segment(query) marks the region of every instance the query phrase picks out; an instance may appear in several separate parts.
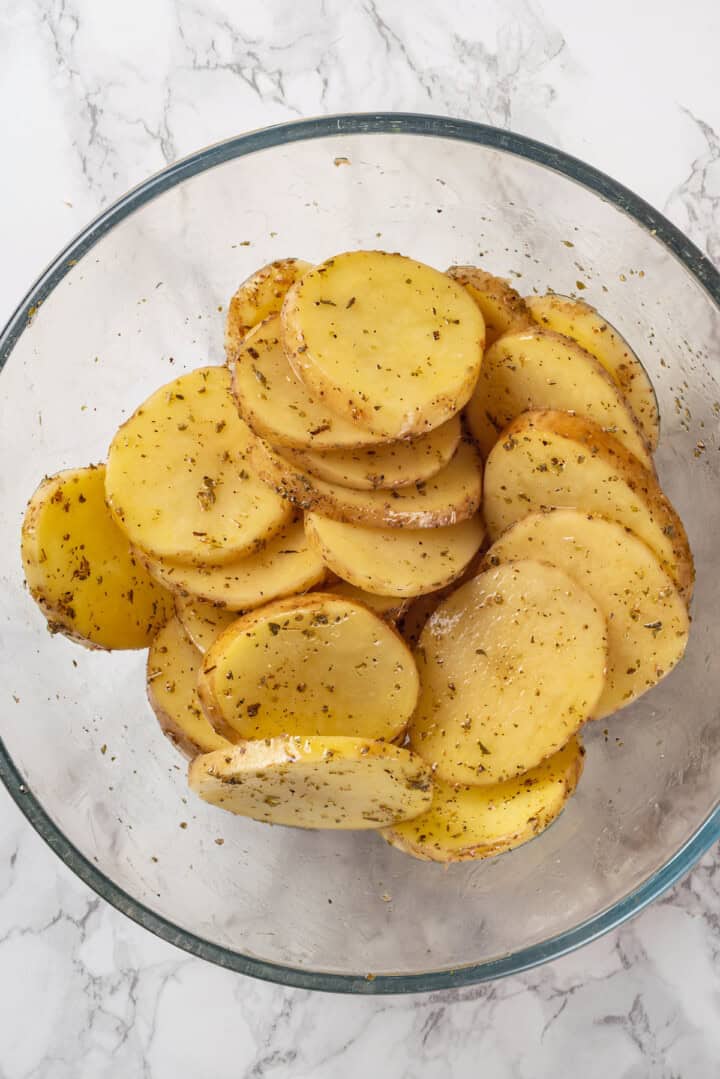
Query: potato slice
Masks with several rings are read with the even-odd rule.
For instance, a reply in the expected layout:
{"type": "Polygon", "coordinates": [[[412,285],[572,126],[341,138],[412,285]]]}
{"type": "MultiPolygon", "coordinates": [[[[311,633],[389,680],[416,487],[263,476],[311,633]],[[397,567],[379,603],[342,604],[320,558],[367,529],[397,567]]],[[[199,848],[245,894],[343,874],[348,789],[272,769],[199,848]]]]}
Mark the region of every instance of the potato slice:
{"type": "Polygon", "coordinates": [[[527,771],[561,748],[593,713],[603,688],[607,656],[606,622],[595,601],[564,572],[539,562],[527,560],[496,566],[460,587],[434,611],[421,635],[417,655],[421,686],[418,706],[409,727],[410,747],[435,767],[438,778],[448,783],[483,785],[502,782],[527,771]]]}
{"type": "Polygon", "coordinates": [[[251,331],[235,354],[231,364],[233,392],[241,415],[256,434],[274,445],[298,449],[323,451],[355,449],[378,445],[389,440],[363,429],[353,422],[332,412],[327,403],[315,397],[297,376],[290,365],[280,339],[280,320],[277,316],[270,318],[251,331]]]}
{"type": "Polygon", "coordinates": [[[278,735],[342,735],[391,740],[401,732],[416,705],[419,678],[412,655],[395,630],[365,607],[330,594],[312,593],[268,605],[238,620],[207,650],[197,688],[208,716],[218,732],[248,738],[266,738],[278,735]]]}
{"type": "Polygon", "coordinates": [[[584,751],[577,737],[573,737],[562,749],[522,776],[493,785],[453,787],[436,779],[433,785],[433,800],[430,809],[418,817],[383,830],[383,837],[396,848],[421,860],[448,863],[491,857],[517,847],[538,835],[556,819],[575,790],[583,770],[584,751]]]}
{"type": "Polygon", "coordinates": [[[172,612],[172,599],[166,591],[153,581],[141,563],[136,560],[125,535],[118,527],[106,506],[104,492],[105,466],[91,466],[61,472],[42,481],[28,505],[22,529],[22,557],[28,589],[47,619],[51,632],[59,632],[86,646],[105,649],[137,649],[146,647],[172,612]]]}
{"type": "Polygon", "coordinates": [[[687,608],[673,581],[663,569],[653,551],[633,534],[616,523],[573,510],[557,510],[551,513],[534,513],[520,520],[499,538],[486,555],[489,567],[517,559],[537,559],[562,569],[591,595],[607,620],[608,632],[608,664],[605,686],[593,713],[596,718],[602,718],[629,704],[663,678],[681,659],[686,647],[689,629],[687,608]]]}
{"type": "Polygon", "coordinates": [[[193,596],[175,595],[176,614],[191,642],[200,653],[204,654],[225,629],[239,616],[238,612],[223,608],[193,596]]]}
{"type": "Polygon", "coordinates": [[[232,359],[247,333],[260,322],[272,315],[278,314],[288,290],[312,265],[297,258],[285,258],[270,263],[254,273],[243,282],[231,298],[227,313],[225,333],[225,350],[228,360],[232,359]]]}
{"type": "Polygon", "coordinates": [[[367,528],[359,525],[339,522],[310,512],[306,517],[305,526],[308,538],[327,566],[344,579],[369,592],[402,597],[411,597],[435,591],[460,576],[481,545],[485,531],[478,515],[456,524],[432,529],[367,528]]]}
{"type": "Polygon", "coordinates": [[[542,296],[529,296],[525,301],[531,316],[536,323],[570,337],[600,362],[622,392],[639,424],[645,439],[651,450],[655,450],[659,441],[660,419],[657,400],[651,379],[637,356],[624,339],[592,306],[583,301],[553,294],[542,296]]]}
{"type": "Polygon", "coordinates": [[[379,446],[361,449],[322,452],[279,449],[295,466],[325,481],[357,490],[394,489],[429,480],[450,462],[460,443],[462,432],[460,417],[456,416],[427,434],[411,440],[405,439],[379,446]]]}
{"type": "Polygon", "coordinates": [[[282,339],[292,367],[309,389],[336,411],[381,436],[396,438],[421,434],[436,427],[458,412],[469,399],[478,375],[484,344],[484,324],[478,307],[460,285],[437,270],[402,255],[375,251],[354,251],[335,256],[307,273],[287,294],[282,310],[282,339]]]}
{"type": "Polygon", "coordinates": [[[322,581],[325,575],[325,568],[321,557],[309,543],[304,532],[302,521],[291,524],[256,552],[220,566],[190,566],[167,560],[162,561],[142,556],[149,572],[169,589],[182,596],[190,596],[237,611],[247,611],[279,598],[305,591],[322,581]]]}
{"type": "Polygon", "coordinates": [[[484,477],[485,489],[483,512],[491,539],[495,539],[507,528],[532,511],[556,508],[573,508],[608,518],[631,530],[651,548],[689,602],[692,593],[694,570],[692,557],[682,522],[652,475],[615,439],[589,420],[560,412],[526,412],[509,426],[488,457],[484,477]]]}
{"type": "Polygon", "coordinates": [[[273,451],[266,443],[257,439],[251,454],[251,462],[258,475],[280,496],[304,510],[313,510],[335,520],[360,523],[370,526],[398,528],[433,528],[459,522],[474,516],[479,506],[482,489],[482,477],[480,461],[474,448],[463,441],[448,465],[428,481],[393,490],[358,491],[328,483],[294,467],[291,462],[273,451]]]}
{"type": "Polygon", "coordinates": [[[584,415],[612,434],[649,469],[653,469],[652,458],[634,416],[618,388],[598,361],[571,339],[547,330],[533,328],[504,336],[486,351],[478,383],[465,413],[468,426],[485,458],[508,423],[527,410],[552,409],[584,415]]]}
{"type": "Polygon", "coordinates": [[[432,782],[429,767],[417,756],[399,747],[355,737],[294,736],[246,742],[227,751],[221,750],[196,758],[189,767],[189,787],[202,799],[223,809],[267,823],[308,828],[343,829],[372,829],[417,816],[429,807],[432,797],[432,782]]]}
{"type": "Polygon", "coordinates": [[[506,280],[494,276],[474,266],[451,266],[446,273],[464,287],[479,307],[485,323],[485,347],[489,348],[503,334],[521,329],[530,325],[532,319],[523,299],[520,295],[506,280]]]}
{"type": "Polygon", "coordinates": [[[193,564],[224,563],[254,550],[288,522],[288,507],[253,474],[246,455],[253,435],[238,415],[230,391],[230,374],[225,367],[205,367],[183,375],[154,393],[117,432],[109,450],[106,474],[106,495],[112,512],[133,545],[158,558],[175,559],[193,564]]]}
{"type": "Polygon", "coordinates": [[[230,747],[232,743],[216,733],[203,712],[197,693],[197,678],[202,656],[187,636],[178,618],[174,617],[157,634],[149,649],[147,667],[147,692],[149,701],[163,731],[182,753],[191,758],[198,754],[230,747]]]}
{"type": "Polygon", "coordinates": [[[341,580],[325,587],[324,591],[366,606],[381,618],[395,624],[403,615],[407,607],[407,601],[395,596],[384,596],[368,592],[346,581],[341,580]]]}

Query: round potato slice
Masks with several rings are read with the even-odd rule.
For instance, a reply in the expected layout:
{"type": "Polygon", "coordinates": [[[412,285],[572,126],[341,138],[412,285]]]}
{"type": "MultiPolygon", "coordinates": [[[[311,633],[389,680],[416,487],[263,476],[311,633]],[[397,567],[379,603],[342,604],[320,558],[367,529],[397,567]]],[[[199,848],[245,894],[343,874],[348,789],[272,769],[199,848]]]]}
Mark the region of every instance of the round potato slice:
{"type": "Polygon", "coordinates": [[[167,558],[195,564],[224,563],[252,551],[273,535],[290,519],[287,506],[254,475],[247,459],[252,433],[239,417],[229,390],[231,377],[225,367],[205,367],[179,377],[153,394],[118,431],[109,449],[106,473],[106,495],[112,512],[133,545],[158,558],[167,558]]]}
{"type": "Polygon", "coordinates": [[[583,301],[553,294],[527,297],[525,301],[530,315],[536,323],[570,337],[600,362],[622,392],[638,422],[648,446],[654,451],[659,441],[660,421],[658,405],[652,382],[640,360],[620,334],[590,305],[583,301]]]}
{"type": "Polygon", "coordinates": [[[436,608],[421,634],[417,655],[421,689],[417,708],[409,727],[410,747],[434,766],[438,778],[448,783],[483,785],[502,782],[527,771],[561,748],[593,713],[603,688],[607,656],[606,622],[593,598],[562,571],[542,563],[528,560],[500,565],[467,582],[436,608]]]}
{"type": "Polygon", "coordinates": [[[176,614],[191,642],[200,653],[204,654],[225,629],[238,617],[238,612],[220,607],[196,597],[175,595],[176,614]]]}
{"type": "Polygon", "coordinates": [[[197,688],[208,717],[220,733],[249,738],[267,738],[282,734],[342,735],[391,740],[401,732],[414,709],[419,688],[416,665],[404,642],[389,625],[365,607],[331,594],[312,593],[268,605],[236,621],[206,653],[197,688]]]}
{"type": "Polygon", "coordinates": [[[325,567],[321,557],[309,543],[304,532],[302,521],[291,524],[256,552],[220,566],[191,566],[180,563],[143,557],[150,574],[172,591],[183,596],[194,597],[236,611],[247,611],[279,598],[305,591],[324,580],[325,567]]]}
{"type": "Polygon", "coordinates": [[[256,434],[274,445],[298,449],[323,451],[356,449],[378,445],[389,440],[365,430],[350,420],[332,412],[327,403],[315,397],[297,376],[290,365],[280,339],[280,318],[272,317],[251,331],[235,353],[231,363],[233,392],[241,415],[256,434]]]}
{"type": "Polygon", "coordinates": [[[484,324],[478,307],[460,285],[437,270],[402,255],[375,251],[354,251],[335,256],[309,272],[288,292],[282,310],[283,343],[292,367],[309,389],[336,411],[381,436],[396,438],[419,434],[435,428],[457,413],[469,399],[478,375],[484,344],[484,324]]]}
{"type": "Polygon", "coordinates": [[[325,481],[357,490],[394,489],[429,480],[450,462],[460,443],[462,432],[460,417],[456,416],[427,434],[411,440],[405,439],[372,448],[323,452],[313,451],[279,450],[297,467],[325,481]]]}
{"type": "Polygon", "coordinates": [[[335,520],[360,523],[370,526],[396,528],[433,528],[460,522],[473,516],[479,507],[482,490],[482,477],[480,461],[474,448],[468,442],[462,442],[449,464],[428,481],[393,490],[357,491],[324,481],[294,467],[291,462],[275,452],[264,442],[256,440],[251,456],[252,463],[259,476],[280,496],[303,510],[313,510],[335,520]]]}
{"type": "Polygon", "coordinates": [[[599,362],[571,339],[547,330],[533,328],[504,336],[486,351],[478,383],[465,413],[468,426],[485,458],[509,422],[527,410],[551,409],[584,415],[615,436],[646,468],[653,469],[652,458],[634,416],[617,386],[599,362]]]}
{"type": "Polygon", "coordinates": [[[483,540],[484,528],[478,515],[454,525],[430,529],[366,528],[360,525],[343,523],[310,512],[306,517],[305,526],[308,539],[321,556],[325,564],[342,578],[369,592],[402,597],[411,597],[435,591],[460,576],[479,548],[483,540]]]}
{"type": "Polygon", "coordinates": [[[254,327],[268,317],[279,313],[287,291],[312,265],[297,258],[285,258],[270,263],[254,273],[241,284],[231,299],[227,313],[225,333],[225,349],[227,358],[232,359],[247,333],[254,327]]]}
{"type": "Polygon", "coordinates": [[[673,581],[663,569],[651,549],[629,531],[616,523],[571,510],[557,510],[551,513],[534,513],[520,520],[499,538],[486,555],[487,564],[492,566],[518,559],[537,559],[562,569],[591,595],[607,620],[608,634],[608,663],[605,686],[593,713],[596,718],[602,718],[629,704],[653,686],[672,670],[684,654],[689,631],[687,608],[673,581]]]}
{"type": "Polygon", "coordinates": [[[686,534],[680,519],[653,476],[613,437],[585,418],[561,412],[527,412],[511,423],[489,455],[485,467],[483,512],[491,539],[496,539],[506,528],[533,511],[555,508],[573,508],[610,519],[631,530],[652,549],[687,601],[691,598],[694,578],[693,562],[686,534]]]}
{"type": "Polygon", "coordinates": [[[381,618],[395,624],[403,615],[407,607],[407,602],[395,596],[384,596],[368,592],[346,581],[342,580],[327,586],[324,591],[366,606],[381,618]]]}
{"type": "Polygon", "coordinates": [[[473,266],[453,266],[448,269],[447,274],[465,288],[480,309],[485,323],[485,347],[489,348],[503,334],[521,329],[531,324],[532,319],[523,299],[517,291],[504,280],[473,266]]]}
{"type": "Polygon", "coordinates": [[[182,753],[191,758],[199,754],[230,747],[231,742],[216,733],[203,712],[197,693],[197,679],[202,656],[189,639],[178,619],[174,616],[157,634],[149,649],[147,667],[147,692],[149,701],[163,731],[182,753]]]}
{"type": "Polygon", "coordinates": [[[493,785],[453,787],[436,779],[433,785],[433,800],[430,809],[418,817],[383,830],[383,836],[394,847],[421,860],[448,863],[491,857],[519,846],[541,833],[557,818],[576,788],[583,769],[584,751],[577,737],[573,737],[562,749],[522,776],[493,785]]]}
{"type": "Polygon", "coordinates": [[[294,736],[246,742],[227,751],[221,750],[196,758],[189,767],[189,787],[202,799],[223,809],[267,823],[308,828],[341,829],[375,829],[419,815],[429,807],[432,797],[432,782],[429,768],[420,758],[405,749],[356,737],[294,736]]]}
{"type": "Polygon", "coordinates": [[[22,556],[25,574],[30,593],[45,615],[51,632],[59,632],[86,646],[105,649],[137,649],[147,647],[157,631],[172,613],[172,597],[150,577],[142,564],[135,558],[124,533],[119,529],[107,507],[104,494],[105,466],[91,466],[61,472],[42,481],[28,505],[22,529],[22,556]]]}

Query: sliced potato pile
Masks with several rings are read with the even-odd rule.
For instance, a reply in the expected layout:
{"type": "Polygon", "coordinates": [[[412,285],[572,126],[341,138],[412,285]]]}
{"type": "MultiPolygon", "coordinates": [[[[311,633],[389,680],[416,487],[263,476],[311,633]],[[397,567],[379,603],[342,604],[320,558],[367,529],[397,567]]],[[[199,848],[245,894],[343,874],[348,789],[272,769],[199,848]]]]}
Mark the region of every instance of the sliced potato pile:
{"type": "Polygon", "coordinates": [[[453,266],[448,269],[447,274],[464,287],[478,306],[482,314],[485,326],[485,347],[489,349],[499,337],[528,327],[532,322],[532,317],[522,296],[504,280],[473,266],[453,266]]]}
{"type": "Polygon", "coordinates": [[[652,451],[657,448],[660,424],[658,405],[652,382],[638,358],[624,339],[593,307],[581,300],[550,294],[543,296],[530,296],[525,301],[532,319],[537,323],[572,339],[600,362],[619,388],[638,421],[647,443],[652,451]]]}
{"type": "Polygon", "coordinates": [[[199,756],[189,766],[189,787],[203,799],[224,809],[268,823],[308,828],[353,829],[378,828],[419,815],[431,805],[432,789],[430,769],[420,758],[405,749],[357,737],[299,736],[270,738],[199,756]]]}
{"type": "Polygon", "coordinates": [[[607,657],[607,624],[595,601],[564,572],[540,562],[525,560],[494,567],[459,588],[433,612],[422,633],[417,654],[421,688],[418,705],[409,728],[410,747],[432,764],[437,776],[445,782],[473,785],[493,784],[521,775],[561,748],[593,713],[603,688],[607,657]],[[558,677],[558,656],[562,663],[562,677],[558,677]]]}
{"type": "Polygon", "coordinates": [[[198,754],[229,747],[231,742],[216,733],[203,712],[197,692],[197,677],[203,656],[190,640],[177,618],[171,618],[155,637],[150,647],[147,666],[147,686],[148,698],[163,731],[189,759],[198,754]]]}
{"type": "Polygon", "coordinates": [[[674,582],[662,568],[653,551],[632,533],[616,523],[572,510],[558,510],[551,513],[530,514],[519,521],[496,541],[487,554],[488,565],[494,565],[520,559],[534,558],[562,569],[591,595],[606,619],[608,631],[608,666],[604,689],[593,711],[594,717],[604,717],[627,705],[654,685],[672,670],[684,653],[689,630],[687,607],[674,582]]]}
{"type": "Polygon", "coordinates": [[[683,525],[653,476],[614,438],[587,419],[560,412],[526,412],[509,426],[491,452],[486,463],[483,511],[491,538],[495,539],[507,528],[531,512],[553,508],[573,508],[606,517],[631,530],[652,549],[687,599],[691,596],[694,577],[692,558],[683,525]]]}
{"type": "Polygon", "coordinates": [[[482,786],[454,786],[435,779],[431,808],[420,816],[385,829],[382,834],[392,846],[419,859],[445,863],[490,857],[512,849],[534,837],[555,820],[576,788],[582,773],[584,750],[575,736],[563,748],[523,775],[500,783],[482,786]]]}
{"type": "Polygon", "coordinates": [[[248,739],[283,735],[341,735],[392,740],[403,730],[415,706],[418,693],[418,676],[413,657],[398,634],[385,622],[364,606],[331,594],[313,593],[268,605],[238,620],[216,640],[205,656],[197,687],[204,707],[215,728],[223,734],[248,739]]]}
{"type": "Polygon", "coordinates": [[[613,435],[648,468],[653,468],[652,459],[634,416],[614,382],[598,361],[573,341],[551,331],[534,328],[502,336],[485,354],[479,381],[465,412],[468,425],[483,454],[486,458],[502,431],[520,414],[530,410],[555,409],[586,416],[613,435]]]}
{"type": "Polygon", "coordinates": [[[359,491],[326,482],[296,468],[290,461],[274,451],[264,442],[257,440],[252,448],[251,461],[255,470],[275,492],[294,506],[304,510],[312,510],[336,520],[379,527],[408,528],[434,528],[463,521],[473,516],[479,507],[482,490],[482,475],[476,451],[466,442],[462,442],[449,464],[426,482],[392,490],[359,491]]]}
{"type": "Polygon", "coordinates": [[[458,524],[432,529],[374,529],[340,522],[309,512],[305,524],[307,535],[327,566],[342,578],[369,592],[402,597],[412,597],[437,590],[459,577],[479,548],[484,534],[482,522],[477,515],[458,524]]]}
{"type": "Polygon", "coordinates": [[[270,601],[307,590],[323,580],[325,570],[322,558],[307,541],[302,522],[294,521],[254,553],[220,565],[197,566],[142,556],[150,574],[172,591],[183,597],[193,597],[237,611],[252,609],[270,601]]]}
{"type": "Polygon", "coordinates": [[[41,608],[52,631],[61,633],[87,646],[108,649],[134,649],[146,647],[172,611],[171,596],[153,581],[131,550],[126,537],[116,524],[106,505],[104,495],[105,467],[91,467],[68,470],[43,480],[28,505],[22,529],[22,555],[25,574],[30,593],[41,608]]]}
{"type": "Polygon", "coordinates": [[[230,376],[225,367],[206,367],[181,376],[152,395],[118,431],[109,449],[106,476],[106,497],[114,516],[133,544],[153,557],[173,559],[202,565],[225,563],[249,552],[276,533],[290,517],[288,507],[251,473],[246,460],[253,436],[238,415],[229,392],[230,376]]]}
{"type": "Polygon", "coordinates": [[[283,341],[292,367],[313,393],[337,412],[380,436],[399,438],[429,431],[455,415],[468,400],[478,376],[485,339],[484,323],[479,309],[459,283],[430,267],[400,255],[374,251],[354,251],[335,256],[305,274],[289,291],[282,309],[283,341]]]}
{"type": "Polygon", "coordinates": [[[283,301],[288,290],[312,266],[302,260],[294,258],[286,258],[272,262],[254,273],[242,283],[230,300],[226,321],[225,340],[226,355],[229,360],[233,358],[248,332],[259,323],[270,316],[279,314],[283,301]]]}
{"type": "Polygon", "coordinates": [[[292,258],[269,263],[246,280],[230,299],[225,330],[225,365],[190,371],[154,393],[115,434],[105,467],[74,470],[43,481],[28,507],[21,544],[28,586],[54,629],[96,648],[149,648],[146,693],[163,731],[190,760],[189,787],[210,804],[263,822],[310,828],[375,828],[397,849],[421,859],[447,863],[496,855],[531,839],[558,817],[582,772],[581,726],[628,706],[669,674],[686,649],[694,567],[683,525],[658,485],[650,450],[657,446],[660,419],[652,385],[637,355],[592,306],[554,295],[524,299],[506,282],[475,266],[452,266],[446,274],[399,254],[354,250],[315,265],[292,258]]]}

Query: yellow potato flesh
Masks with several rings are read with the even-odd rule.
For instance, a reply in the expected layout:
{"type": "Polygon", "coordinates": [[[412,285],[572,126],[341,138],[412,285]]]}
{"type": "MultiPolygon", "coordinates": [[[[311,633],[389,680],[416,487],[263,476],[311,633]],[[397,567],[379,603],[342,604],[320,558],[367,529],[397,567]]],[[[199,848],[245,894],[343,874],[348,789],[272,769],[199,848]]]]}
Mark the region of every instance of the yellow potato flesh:
{"type": "Polygon", "coordinates": [[[264,442],[257,440],[250,457],[256,471],[277,494],[303,510],[314,510],[332,519],[371,526],[398,528],[433,528],[460,522],[473,516],[479,507],[482,490],[482,476],[480,462],[476,452],[467,442],[462,442],[449,464],[428,481],[393,490],[359,491],[328,483],[296,468],[291,462],[272,450],[264,442]]]}
{"type": "Polygon", "coordinates": [[[461,285],[434,269],[402,255],[373,251],[355,251],[336,256],[310,271],[289,291],[282,309],[283,340],[291,365],[310,390],[334,410],[383,437],[399,438],[432,430],[458,412],[468,400],[477,378],[484,345],[484,324],[479,309],[461,285]]]}
{"type": "Polygon", "coordinates": [[[414,708],[419,690],[416,663],[403,641],[388,624],[363,606],[330,594],[313,593],[269,605],[240,619],[223,634],[206,653],[198,685],[203,706],[216,729],[245,738],[266,738],[282,734],[342,735],[391,740],[401,732],[414,708]]]}
{"type": "Polygon", "coordinates": [[[562,749],[522,776],[493,785],[455,787],[435,779],[433,786],[433,800],[430,809],[420,816],[384,830],[383,837],[398,849],[419,859],[446,863],[491,857],[517,847],[541,833],[556,819],[575,790],[582,772],[584,750],[575,736],[562,749]]]}
{"type": "Polygon", "coordinates": [[[485,347],[489,348],[502,335],[528,326],[532,321],[523,299],[506,281],[473,266],[453,266],[447,271],[448,275],[464,287],[480,309],[485,323],[485,347]]]}
{"type": "Polygon", "coordinates": [[[570,337],[600,362],[621,390],[640,426],[650,450],[656,450],[659,438],[660,419],[657,401],[651,380],[640,360],[620,334],[590,305],[581,300],[551,294],[544,296],[533,296],[526,299],[528,309],[535,323],[570,337]]]}
{"type": "Polygon", "coordinates": [[[550,331],[535,328],[507,335],[498,340],[485,354],[478,384],[465,412],[468,425],[485,458],[507,425],[520,414],[529,410],[548,409],[572,412],[588,417],[614,436],[648,468],[653,469],[652,459],[634,416],[618,388],[598,361],[572,340],[550,331]]]}
{"type": "Polygon", "coordinates": [[[549,563],[563,570],[590,594],[608,621],[608,666],[605,686],[593,714],[599,719],[629,704],[653,686],[679,662],[687,644],[689,620],[686,606],[674,583],[648,546],[618,524],[572,510],[557,510],[551,513],[529,515],[518,522],[495,542],[486,556],[489,565],[518,559],[535,559],[549,563]]]}
{"type": "Polygon", "coordinates": [[[250,610],[270,601],[307,590],[324,580],[325,568],[321,557],[308,542],[301,522],[293,522],[256,552],[219,566],[190,566],[177,562],[163,561],[145,558],[149,571],[169,589],[181,595],[190,596],[223,606],[233,611],[250,610]]]}
{"type": "Polygon", "coordinates": [[[280,339],[280,319],[274,316],[255,328],[247,337],[237,351],[231,364],[233,392],[241,415],[254,432],[274,445],[306,450],[344,450],[378,445],[387,440],[364,429],[341,415],[336,415],[325,402],[314,396],[297,376],[290,365],[280,339]]]}
{"type": "Polygon", "coordinates": [[[46,616],[52,632],[60,632],[83,644],[104,649],[136,649],[146,647],[172,612],[172,598],[148,574],[144,567],[133,555],[125,535],[118,527],[106,506],[104,492],[105,467],[99,466],[64,471],[42,482],[28,505],[22,532],[22,558],[29,591],[46,616]]]}
{"type": "Polygon", "coordinates": [[[488,457],[485,470],[483,512],[491,539],[496,539],[506,528],[533,511],[555,508],[571,508],[608,518],[631,530],[651,548],[688,601],[691,596],[694,577],[692,557],[682,523],[653,476],[611,436],[586,419],[558,412],[532,412],[521,416],[508,427],[488,457]]]}
{"type": "Polygon", "coordinates": [[[255,549],[258,544],[275,534],[289,518],[288,508],[253,473],[247,458],[252,434],[238,415],[230,391],[230,375],[225,367],[205,367],[180,377],[154,393],[118,431],[109,450],[106,475],[106,492],[110,508],[133,545],[156,557],[201,564],[226,562],[255,549]]]}
{"type": "Polygon", "coordinates": [[[492,568],[459,588],[433,612],[422,632],[417,653],[421,690],[417,708],[409,728],[410,747],[436,767],[437,776],[445,782],[478,785],[497,783],[524,773],[563,746],[593,712],[603,688],[607,654],[606,623],[594,600],[562,571],[535,561],[521,561],[492,568]]]}
{"type": "Polygon", "coordinates": [[[432,529],[395,529],[369,528],[335,521],[311,512],[306,518],[306,531],[310,541],[330,569],[344,579],[369,592],[402,597],[411,597],[435,591],[460,576],[481,545],[485,531],[478,515],[458,524],[432,529]]]}
{"type": "Polygon", "coordinates": [[[227,359],[232,358],[250,330],[269,316],[278,314],[287,291],[312,265],[297,258],[286,258],[270,263],[254,273],[241,284],[231,299],[228,309],[225,332],[225,348],[227,359]]]}
{"type": "Polygon", "coordinates": [[[197,678],[202,656],[189,639],[178,618],[171,618],[153,640],[148,654],[147,673],[147,686],[148,698],[163,731],[182,753],[191,758],[197,754],[229,747],[232,743],[215,732],[202,710],[197,693],[197,678]]]}
{"type": "Polygon", "coordinates": [[[238,616],[238,612],[219,607],[192,596],[185,597],[177,595],[175,599],[176,614],[190,640],[198,651],[204,654],[215,640],[238,616]]]}
{"type": "Polygon", "coordinates": [[[246,742],[227,751],[219,751],[196,758],[189,767],[189,786],[199,797],[220,808],[267,823],[308,828],[341,829],[375,829],[419,815],[430,806],[432,794],[431,770],[418,757],[402,748],[353,737],[298,737],[246,742]]]}
{"type": "Polygon", "coordinates": [[[449,463],[458,447],[462,433],[460,418],[456,416],[427,434],[412,440],[399,440],[376,447],[328,452],[281,450],[297,467],[327,482],[358,490],[367,490],[399,488],[430,479],[449,463]]]}

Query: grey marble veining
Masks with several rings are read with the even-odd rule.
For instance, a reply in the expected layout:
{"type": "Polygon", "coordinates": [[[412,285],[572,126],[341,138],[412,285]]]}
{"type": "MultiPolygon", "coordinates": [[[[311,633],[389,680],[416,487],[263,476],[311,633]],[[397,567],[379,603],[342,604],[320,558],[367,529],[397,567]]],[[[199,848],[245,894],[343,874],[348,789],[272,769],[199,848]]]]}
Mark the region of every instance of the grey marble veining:
{"type": "MultiPolygon", "coordinates": [[[[0,320],[7,315],[45,262],[98,210],[148,174],[207,143],[254,127],[320,113],[384,108],[452,114],[506,126],[552,143],[603,168],[669,214],[717,262],[720,258],[720,106],[716,70],[720,9],[710,0],[686,1],[679,19],[675,4],[607,1],[598,19],[570,0],[496,0],[484,3],[431,0],[410,7],[396,0],[243,3],[129,0],[120,6],[81,0],[0,0],[0,122],[6,153],[0,176],[0,320]]],[[[459,992],[377,1000],[320,996],[255,982],[192,959],[125,920],[77,881],[38,839],[4,793],[0,793],[0,1075],[4,1079],[97,1079],[117,1076],[305,1079],[365,1076],[440,1079],[482,1075],[526,1079],[548,1076],[714,1079],[720,1072],[720,858],[711,851],[687,879],[631,923],[571,956],[521,976],[459,992]]]]}

